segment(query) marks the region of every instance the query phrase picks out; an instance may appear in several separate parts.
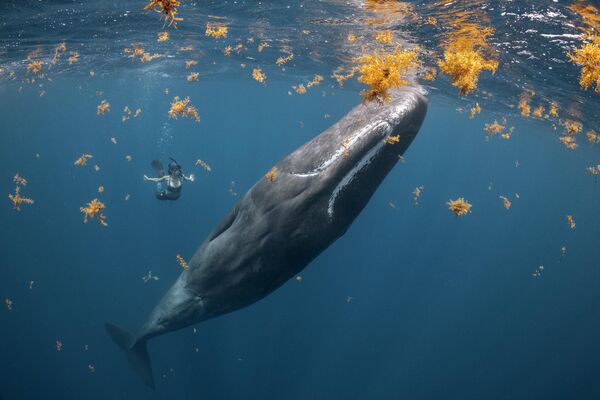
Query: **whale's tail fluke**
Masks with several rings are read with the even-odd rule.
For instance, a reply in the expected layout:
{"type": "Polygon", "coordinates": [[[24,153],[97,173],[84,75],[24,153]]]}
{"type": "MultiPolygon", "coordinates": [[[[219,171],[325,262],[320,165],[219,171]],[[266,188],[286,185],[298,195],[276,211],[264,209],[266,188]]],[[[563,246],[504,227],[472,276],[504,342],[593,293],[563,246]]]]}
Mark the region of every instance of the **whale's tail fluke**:
{"type": "Polygon", "coordinates": [[[105,327],[112,339],[122,350],[126,352],[127,358],[131,367],[141,376],[145,384],[153,389],[154,389],[154,382],[151,364],[147,349],[146,340],[140,341],[136,341],[134,335],[125,329],[111,323],[105,323],[105,327]]]}

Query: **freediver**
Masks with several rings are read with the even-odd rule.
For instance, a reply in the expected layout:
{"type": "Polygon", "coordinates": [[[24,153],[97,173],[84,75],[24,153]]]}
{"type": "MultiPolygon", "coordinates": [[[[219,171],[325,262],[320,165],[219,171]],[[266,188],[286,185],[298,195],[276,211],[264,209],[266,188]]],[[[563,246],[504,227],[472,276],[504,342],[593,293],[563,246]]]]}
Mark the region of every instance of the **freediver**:
{"type": "Polygon", "coordinates": [[[180,197],[182,188],[183,181],[187,181],[194,182],[194,174],[190,174],[188,178],[183,174],[182,167],[171,157],[166,174],[162,164],[159,160],[152,160],[151,165],[159,176],[156,178],[151,178],[145,175],[143,177],[144,181],[156,182],[156,197],[160,200],[176,200],[180,197]]]}

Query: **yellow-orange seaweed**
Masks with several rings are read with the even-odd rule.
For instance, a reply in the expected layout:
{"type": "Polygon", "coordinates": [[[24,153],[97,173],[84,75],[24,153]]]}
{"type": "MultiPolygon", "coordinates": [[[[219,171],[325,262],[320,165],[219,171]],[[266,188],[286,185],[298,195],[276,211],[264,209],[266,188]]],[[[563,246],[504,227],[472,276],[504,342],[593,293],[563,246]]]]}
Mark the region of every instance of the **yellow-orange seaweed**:
{"type": "Polygon", "coordinates": [[[97,107],[97,115],[101,115],[105,114],[110,111],[110,102],[109,104],[106,100],[102,100],[100,104],[97,107]]]}
{"type": "Polygon", "coordinates": [[[191,72],[187,77],[187,81],[193,82],[191,81],[196,81],[198,80],[199,74],[198,72],[191,72]]]}
{"type": "Polygon", "coordinates": [[[375,38],[376,41],[382,44],[391,45],[393,41],[393,33],[390,31],[384,31],[376,33],[375,38]]]}
{"type": "Polygon", "coordinates": [[[393,135],[395,136],[390,136],[386,137],[384,141],[385,141],[386,144],[395,144],[399,142],[400,140],[400,135],[393,135]]]}
{"type": "Polygon", "coordinates": [[[207,172],[211,172],[212,170],[211,166],[207,163],[204,161],[200,159],[198,159],[195,164],[197,166],[199,166],[206,170],[207,172]]]}
{"type": "Polygon", "coordinates": [[[97,218],[101,225],[107,226],[106,218],[101,211],[106,208],[105,204],[100,201],[96,198],[88,203],[86,207],[80,207],[80,212],[84,214],[84,223],[86,223],[91,219],[97,218]]]}
{"type": "Polygon", "coordinates": [[[181,255],[177,254],[176,257],[177,262],[178,262],[183,269],[188,269],[189,267],[189,266],[186,262],[181,255]]]}
{"type": "Polygon", "coordinates": [[[257,81],[261,83],[265,83],[267,78],[263,71],[259,68],[254,68],[252,72],[252,78],[257,81]]]}
{"type": "Polygon", "coordinates": [[[388,90],[411,84],[407,79],[407,75],[418,65],[418,49],[402,50],[398,45],[393,52],[388,53],[384,50],[375,50],[371,55],[367,54],[360,57],[354,60],[360,65],[357,68],[361,74],[358,78],[359,82],[369,85],[369,88],[361,93],[365,101],[375,101],[382,103],[390,99],[388,90]]]}
{"type": "Polygon", "coordinates": [[[447,203],[449,210],[453,212],[457,216],[455,217],[460,217],[466,215],[471,212],[472,205],[465,200],[465,199],[461,197],[453,201],[450,199],[447,203]]]}
{"type": "Polygon", "coordinates": [[[576,149],[578,145],[576,143],[575,137],[571,136],[563,136],[558,139],[565,145],[565,147],[568,149],[572,150],[576,149]]]}
{"type": "Polygon", "coordinates": [[[566,218],[570,228],[573,229],[577,228],[576,227],[576,223],[572,215],[566,215],[566,218]]]}
{"type": "Polygon", "coordinates": [[[163,31],[165,32],[158,32],[157,35],[157,42],[165,42],[169,40],[170,38],[169,32],[163,31]]]}
{"type": "Polygon", "coordinates": [[[74,165],[79,166],[85,166],[87,163],[87,161],[94,157],[90,154],[83,154],[82,156],[77,159],[74,163],[74,165]]]}
{"type": "Polygon", "coordinates": [[[290,53],[288,55],[284,57],[284,56],[279,57],[276,61],[276,65],[281,66],[290,61],[294,58],[294,54],[290,53]]]}
{"type": "Polygon", "coordinates": [[[205,31],[205,35],[216,39],[222,38],[226,38],[228,33],[228,27],[224,25],[221,25],[213,23],[207,23],[205,31]]]}
{"type": "Polygon", "coordinates": [[[506,196],[502,196],[502,195],[498,197],[502,200],[504,208],[508,210],[509,209],[510,209],[512,203],[510,201],[506,196]]]}
{"type": "Polygon", "coordinates": [[[15,188],[15,193],[13,194],[8,194],[9,201],[10,200],[13,204],[13,209],[20,211],[20,208],[21,204],[34,204],[34,200],[30,198],[22,197],[20,193],[21,187],[17,185],[15,188]]]}
{"type": "Polygon", "coordinates": [[[481,112],[481,108],[479,104],[480,103],[476,103],[474,107],[472,107],[469,111],[470,117],[471,119],[474,118],[475,115],[480,113],[481,112]]]}
{"type": "Polygon", "coordinates": [[[169,25],[177,26],[177,22],[184,19],[176,16],[178,12],[177,7],[181,6],[179,0],[148,0],[149,4],[144,7],[144,10],[152,9],[153,10],[164,15],[165,25],[168,21],[169,25]]]}
{"type": "Polygon", "coordinates": [[[278,168],[274,166],[265,174],[266,179],[271,182],[273,182],[276,180],[276,176],[278,172],[278,168]]]}

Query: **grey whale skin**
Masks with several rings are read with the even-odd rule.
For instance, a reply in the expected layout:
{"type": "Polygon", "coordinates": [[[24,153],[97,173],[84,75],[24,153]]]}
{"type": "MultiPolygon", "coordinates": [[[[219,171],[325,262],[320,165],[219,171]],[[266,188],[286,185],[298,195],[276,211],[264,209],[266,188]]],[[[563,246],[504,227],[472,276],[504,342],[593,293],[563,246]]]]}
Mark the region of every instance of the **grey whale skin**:
{"type": "Polygon", "coordinates": [[[189,261],[189,269],[185,269],[156,306],[136,336],[112,323],[104,324],[114,342],[126,352],[131,366],[140,374],[147,386],[154,387],[151,365],[146,343],[150,338],[243,308],[265,297],[301,271],[324,250],[345,233],[353,221],[366,205],[374,192],[408,147],[418,132],[427,110],[427,101],[420,87],[409,87],[392,91],[390,101],[382,105],[374,103],[358,105],[338,122],[316,137],[306,143],[275,165],[278,170],[274,181],[262,178],[247,192],[230,213],[211,233],[189,261]],[[399,143],[387,144],[384,139],[394,135],[400,135],[399,143]]]}

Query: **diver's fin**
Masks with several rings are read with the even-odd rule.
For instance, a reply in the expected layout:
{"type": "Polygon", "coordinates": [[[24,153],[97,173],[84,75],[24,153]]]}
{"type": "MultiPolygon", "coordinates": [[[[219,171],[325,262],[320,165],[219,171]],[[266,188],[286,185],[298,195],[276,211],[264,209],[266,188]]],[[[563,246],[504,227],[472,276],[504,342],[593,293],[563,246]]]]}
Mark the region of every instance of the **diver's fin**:
{"type": "Polygon", "coordinates": [[[152,160],[151,163],[152,168],[156,171],[157,175],[160,177],[164,176],[165,174],[164,168],[160,160],[152,160]]]}
{"type": "Polygon", "coordinates": [[[145,340],[141,341],[135,341],[134,335],[130,332],[116,325],[106,322],[105,327],[112,339],[122,350],[126,352],[127,358],[131,367],[141,376],[145,384],[153,389],[154,389],[154,382],[151,364],[145,340]]]}

